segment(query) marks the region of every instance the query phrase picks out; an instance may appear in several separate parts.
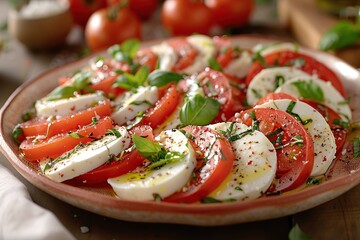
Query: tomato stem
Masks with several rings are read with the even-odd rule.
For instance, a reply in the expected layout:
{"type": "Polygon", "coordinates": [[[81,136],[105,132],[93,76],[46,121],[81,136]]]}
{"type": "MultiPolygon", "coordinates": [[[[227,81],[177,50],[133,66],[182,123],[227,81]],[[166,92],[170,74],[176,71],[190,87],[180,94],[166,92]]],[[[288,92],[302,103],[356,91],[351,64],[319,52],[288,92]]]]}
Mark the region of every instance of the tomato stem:
{"type": "Polygon", "coordinates": [[[119,13],[118,13],[120,9],[128,6],[128,0],[123,0],[121,1],[108,9],[108,13],[107,16],[109,20],[113,20],[117,19],[119,13]]]}

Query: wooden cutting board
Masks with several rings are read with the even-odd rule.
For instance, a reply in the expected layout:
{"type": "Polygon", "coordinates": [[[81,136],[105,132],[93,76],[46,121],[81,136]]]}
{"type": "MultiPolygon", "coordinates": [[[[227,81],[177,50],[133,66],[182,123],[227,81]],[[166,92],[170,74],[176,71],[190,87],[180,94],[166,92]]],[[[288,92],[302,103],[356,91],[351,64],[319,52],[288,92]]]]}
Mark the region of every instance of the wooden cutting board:
{"type": "MultiPolygon", "coordinates": [[[[321,11],[316,5],[314,0],[278,0],[278,12],[281,23],[289,27],[300,44],[314,49],[318,49],[319,43],[321,38],[326,31],[339,21],[336,17],[321,11]]],[[[343,59],[355,67],[360,68],[360,45],[355,46],[334,52],[332,53],[343,59]]]]}

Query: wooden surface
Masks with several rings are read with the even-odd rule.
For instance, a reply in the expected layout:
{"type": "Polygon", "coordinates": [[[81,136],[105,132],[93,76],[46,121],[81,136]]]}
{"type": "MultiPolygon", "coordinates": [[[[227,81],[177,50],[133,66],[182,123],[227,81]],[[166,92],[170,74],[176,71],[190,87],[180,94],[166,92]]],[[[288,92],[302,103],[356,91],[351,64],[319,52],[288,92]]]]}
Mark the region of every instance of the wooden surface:
{"type": "MultiPolygon", "coordinates": [[[[327,31],[340,20],[336,17],[326,13],[317,8],[315,4],[315,0],[278,0],[278,13],[280,22],[289,28],[298,42],[303,45],[314,49],[318,49],[320,40],[326,31],[327,31]]],[[[355,46],[333,52],[333,54],[343,59],[355,67],[360,68],[360,45],[355,46]]]]}
{"type": "MultiPolygon", "coordinates": [[[[27,187],[34,202],[52,211],[77,239],[203,239],[286,239],[293,224],[297,223],[306,234],[314,239],[360,239],[360,185],[336,199],[307,211],[291,216],[264,221],[220,227],[198,227],[168,224],[140,223],[126,222],[108,218],[74,207],[54,198],[31,185],[19,175],[4,157],[0,155],[0,163],[10,169],[27,187]],[[89,227],[89,232],[81,232],[82,226],[89,227]]],[[[69,38],[66,46],[48,52],[30,52],[14,40],[8,40],[6,50],[0,53],[0,107],[5,100],[18,85],[42,72],[62,63],[75,59],[83,45],[82,32],[75,28],[69,38]]],[[[255,28],[251,25],[240,31],[262,34],[266,32],[291,38],[292,37],[277,24],[269,26],[259,26],[261,18],[256,15],[252,21],[257,23],[255,28]]],[[[156,24],[159,19],[155,16],[153,20],[155,24],[149,26],[144,30],[159,35],[147,35],[153,38],[164,36],[164,32],[156,24]]],[[[6,18],[6,7],[3,1],[0,1],[0,22],[6,18]]],[[[6,39],[6,34],[0,33],[2,37],[6,39]]],[[[272,23],[277,22],[272,19],[272,23]]]]}

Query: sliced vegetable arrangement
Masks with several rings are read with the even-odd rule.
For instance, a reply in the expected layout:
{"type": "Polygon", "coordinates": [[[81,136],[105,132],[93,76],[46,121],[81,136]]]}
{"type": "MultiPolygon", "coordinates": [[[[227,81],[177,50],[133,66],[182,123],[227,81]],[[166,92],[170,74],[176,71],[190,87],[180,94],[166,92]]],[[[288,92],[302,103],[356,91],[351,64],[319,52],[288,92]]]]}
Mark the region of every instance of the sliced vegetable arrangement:
{"type": "Polygon", "coordinates": [[[31,109],[24,114],[24,121],[15,127],[13,136],[24,159],[38,165],[42,174],[54,181],[79,186],[108,186],[120,199],[144,201],[152,200],[180,203],[207,203],[241,201],[279,194],[304,187],[308,184],[325,180],[335,161],[342,155],[344,146],[353,153],[352,159],[359,157],[359,137],[346,138],[351,128],[352,113],[341,81],[331,69],[293,44],[277,44],[247,50],[235,45],[227,37],[210,37],[203,35],[174,38],[141,50],[139,42],[131,40],[109,48],[108,52],[91,59],[88,65],[59,79],[59,85],[47,95],[36,101],[31,109]]]}

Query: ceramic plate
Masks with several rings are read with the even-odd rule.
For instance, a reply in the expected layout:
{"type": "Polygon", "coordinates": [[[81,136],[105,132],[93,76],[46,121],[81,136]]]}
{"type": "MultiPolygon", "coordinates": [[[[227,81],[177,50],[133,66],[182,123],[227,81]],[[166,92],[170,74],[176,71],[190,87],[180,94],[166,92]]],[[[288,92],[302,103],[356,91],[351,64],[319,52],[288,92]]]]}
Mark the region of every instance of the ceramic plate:
{"type": "MultiPolygon", "coordinates": [[[[337,197],[360,183],[360,161],[337,161],[332,167],[331,176],[323,183],[277,196],[272,196],[241,202],[205,204],[182,204],[151,202],[139,202],[119,200],[109,190],[97,188],[81,188],[54,182],[38,173],[32,165],[20,158],[18,148],[12,139],[11,132],[15,125],[20,121],[22,112],[30,107],[35,100],[47,94],[56,86],[58,77],[75,70],[87,64],[88,58],[48,71],[22,85],[15,91],[2,108],[0,121],[1,127],[1,144],[2,150],[16,170],[35,186],[63,201],[80,208],[102,215],[118,219],[130,221],[176,223],[195,225],[223,225],[276,218],[296,213],[316,206],[337,197]]],[[[307,49],[303,50],[328,65],[343,81],[348,95],[351,99],[351,106],[353,110],[353,121],[360,121],[360,97],[356,94],[360,92],[360,72],[340,60],[330,55],[307,49]]],[[[237,44],[245,48],[261,43],[270,43],[276,40],[249,36],[239,36],[231,39],[237,44]]]]}

